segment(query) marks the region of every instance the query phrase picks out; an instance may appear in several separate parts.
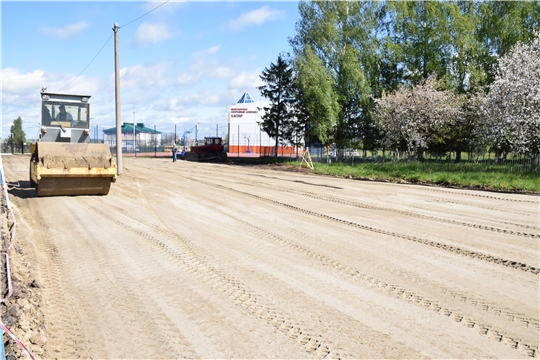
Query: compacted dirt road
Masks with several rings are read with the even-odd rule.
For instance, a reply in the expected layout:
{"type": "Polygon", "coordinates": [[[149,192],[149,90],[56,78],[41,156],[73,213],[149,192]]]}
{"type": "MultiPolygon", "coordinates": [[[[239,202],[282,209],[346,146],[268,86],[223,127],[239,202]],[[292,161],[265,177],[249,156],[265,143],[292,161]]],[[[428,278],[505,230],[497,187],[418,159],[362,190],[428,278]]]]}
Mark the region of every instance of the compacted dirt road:
{"type": "Polygon", "coordinates": [[[349,180],[261,167],[246,167],[156,159],[124,158],[124,172],[107,196],[87,196],[36,198],[28,183],[28,156],[7,156],[3,158],[7,181],[20,184],[9,195],[18,221],[16,242],[42,299],[37,313],[43,313],[42,339],[29,344],[41,344],[43,358],[140,359],[217,358],[537,358],[539,341],[539,196],[349,180]]]}

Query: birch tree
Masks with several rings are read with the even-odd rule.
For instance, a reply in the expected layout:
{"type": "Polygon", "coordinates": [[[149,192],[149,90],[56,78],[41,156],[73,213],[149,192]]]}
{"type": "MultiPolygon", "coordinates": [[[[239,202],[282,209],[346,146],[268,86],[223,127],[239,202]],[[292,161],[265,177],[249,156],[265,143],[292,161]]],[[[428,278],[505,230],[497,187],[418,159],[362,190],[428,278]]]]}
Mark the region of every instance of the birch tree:
{"type": "MultiPolygon", "coordinates": [[[[300,84],[315,83],[324,84],[325,92],[303,89],[305,93],[310,92],[310,100],[322,105],[315,108],[306,103],[303,107],[309,111],[321,110],[321,106],[328,110],[328,120],[333,123],[331,127],[327,125],[318,128],[332,132],[321,137],[336,143],[340,149],[349,146],[356,129],[362,128],[357,124],[365,120],[366,108],[371,90],[366,74],[375,67],[369,65],[375,55],[373,45],[375,23],[373,13],[374,3],[367,1],[301,1],[299,4],[300,20],[296,23],[297,35],[290,40],[294,56],[299,59],[295,64],[305,65],[308,61],[316,66],[314,71],[305,71],[306,67],[297,69],[300,84]],[[307,75],[310,79],[301,79],[307,75]]],[[[315,113],[311,113],[311,117],[322,119],[315,113]]]]}
{"type": "Polygon", "coordinates": [[[320,58],[318,58],[311,47],[308,43],[304,49],[303,53],[297,55],[295,60],[296,76],[296,85],[298,90],[297,107],[298,111],[297,116],[302,122],[306,124],[306,142],[319,142],[324,146],[328,146],[332,140],[332,129],[336,126],[339,112],[339,104],[334,89],[334,82],[332,76],[320,58]]]}

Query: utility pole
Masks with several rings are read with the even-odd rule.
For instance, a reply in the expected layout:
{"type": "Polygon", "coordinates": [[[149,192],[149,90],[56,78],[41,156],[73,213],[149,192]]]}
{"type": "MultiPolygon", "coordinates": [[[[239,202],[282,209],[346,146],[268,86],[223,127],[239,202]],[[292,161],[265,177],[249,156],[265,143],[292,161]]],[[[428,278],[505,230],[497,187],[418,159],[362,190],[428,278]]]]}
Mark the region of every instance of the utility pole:
{"type": "Polygon", "coordinates": [[[119,67],[118,44],[118,30],[119,28],[117,23],[114,23],[113,32],[114,30],[114,47],[115,69],[115,96],[116,118],[116,148],[117,170],[117,174],[121,175],[123,171],[122,158],[122,143],[121,122],[120,99],[120,74],[119,67]]]}

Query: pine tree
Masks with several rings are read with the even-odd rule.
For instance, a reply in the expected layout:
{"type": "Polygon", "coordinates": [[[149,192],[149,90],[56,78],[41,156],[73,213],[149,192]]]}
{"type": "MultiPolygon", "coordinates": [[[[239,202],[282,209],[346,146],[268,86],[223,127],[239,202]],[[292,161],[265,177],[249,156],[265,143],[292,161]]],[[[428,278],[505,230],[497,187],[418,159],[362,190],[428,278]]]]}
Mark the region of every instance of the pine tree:
{"type": "Polygon", "coordinates": [[[282,55],[279,55],[275,64],[271,63],[269,67],[264,69],[260,77],[266,84],[258,88],[262,95],[270,101],[270,107],[265,109],[266,113],[262,117],[262,128],[271,138],[275,139],[275,155],[277,158],[279,144],[294,139],[296,127],[295,124],[294,96],[295,90],[294,86],[292,69],[282,55]]]}

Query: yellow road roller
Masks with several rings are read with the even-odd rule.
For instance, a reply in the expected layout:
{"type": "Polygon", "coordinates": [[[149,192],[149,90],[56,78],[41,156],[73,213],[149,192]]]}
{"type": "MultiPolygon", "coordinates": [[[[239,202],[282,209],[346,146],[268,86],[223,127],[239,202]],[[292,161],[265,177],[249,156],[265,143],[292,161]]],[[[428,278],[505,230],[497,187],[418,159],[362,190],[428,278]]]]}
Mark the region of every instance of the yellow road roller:
{"type": "Polygon", "coordinates": [[[117,169],[107,144],[90,143],[90,96],[41,92],[41,128],[36,142],[32,144],[30,163],[30,184],[37,190],[37,196],[84,195],[107,195],[111,185],[117,178],[117,169]]]}

